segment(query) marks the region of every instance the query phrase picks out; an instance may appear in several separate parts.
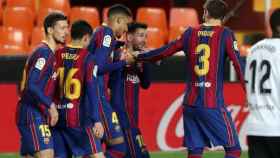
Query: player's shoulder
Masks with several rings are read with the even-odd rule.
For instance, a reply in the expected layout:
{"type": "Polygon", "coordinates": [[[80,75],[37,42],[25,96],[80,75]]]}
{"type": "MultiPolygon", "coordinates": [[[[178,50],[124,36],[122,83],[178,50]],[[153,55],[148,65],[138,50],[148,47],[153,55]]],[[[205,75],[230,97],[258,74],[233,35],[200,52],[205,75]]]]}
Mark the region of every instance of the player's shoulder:
{"type": "Polygon", "coordinates": [[[258,51],[259,50],[263,50],[264,48],[267,52],[274,53],[280,53],[280,39],[272,38],[267,38],[265,39],[264,39],[258,42],[251,47],[250,52],[251,54],[258,51]]]}
{"type": "Polygon", "coordinates": [[[110,27],[106,26],[102,26],[104,25],[97,27],[95,31],[95,34],[101,34],[105,36],[108,35],[112,36],[113,35],[113,31],[110,27]]]}
{"type": "Polygon", "coordinates": [[[38,44],[37,46],[33,51],[31,56],[36,57],[41,57],[48,58],[50,56],[54,56],[54,54],[51,49],[47,44],[42,42],[43,43],[38,44]]]}

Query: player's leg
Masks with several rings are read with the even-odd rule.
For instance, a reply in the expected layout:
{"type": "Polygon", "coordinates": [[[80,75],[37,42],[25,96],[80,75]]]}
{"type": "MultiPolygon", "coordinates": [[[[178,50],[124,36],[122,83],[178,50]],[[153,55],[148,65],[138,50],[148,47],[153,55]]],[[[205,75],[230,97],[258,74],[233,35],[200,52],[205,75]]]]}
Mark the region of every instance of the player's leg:
{"type": "Polygon", "coordinates": [[[40,119],[41,118],[37,118],[33,120],[32,119],[30,124],[20,125],[18,125],[21,137],[21,155],[26,156],[32,156],[37,157],[50,158],[54,157],[53,144],[52,132],[50,129],[48,124],[40,119]]]}
{"type": "Polygon", "coordinates": [[[196,116],[198,115],[197,110],[196,108],[188,107],[184,106],[183,111],[184,132],[184,146],[188,148],[188,158],[201,158],[203,153],[203,150],[205,146],[210,146],[210,143],[199,124],[200,121],[198,117],[196,116]]]}
{"type": "Polygon", "coordinates": [[[104,155],[102,149],[101,140],[95,136],[93,130],[93,126],[87,126],[89,127],[73,128],[65,128],[62,133],[62,134],[67,146],[73,155],[77,157],[82,156],[87,158],[91,157],[98,158],[104,158],[104,155]]]}
{"type": "Polygon", "coordinates": [[[280,144],[280,137],[266,137],[266,140],[269,151],[269,154],[271,158],[279,158],[280,156],[280,152],[279,148],[280,144]]]}
{"type": "Polygon", "coordinates": [[[150,158],[150,156],[145,144],[141,133],[139,129],[140,128],[131,128],[129,129],[125,129],[124,131],[124,135],[125,139],[128,149],[128,151],[126,157],[129,158],[150,158]]]}
{"type": "Polygon", "coordinates": [[[257,136],[249,136],[247,137],[248,143],[248,152],[249,158],[271,158],[269,154],[269,149],[267,143],[266,145],[266,141],[265,137],[257,136]]]}
{"type": "Polygon", "coordinates": [[[104,100],[102,101],[103,105],[101,109],[100,107],[100,112],[102,123],[104,127],[104,135],[103,142],[105,143],[106,147],[106,149],[105,154],[106,158],[121,158],[125,156],[127,150],[123,135],[116,112],[113,111],[110,104],[106,103],[108,102],[104,100]]]}
{"type": "Polygon", "coordinates": [[[191,149],[188,149],[188,158],[202,158],[203,150],[203,148],[195,148],[191,149]]]}
{"type": "Polygon", "coordinates": [[[63,136],[63,128],[57,128],[59,127],[52,129],[53,133],[54,147],[54,154],[56,158],[68,158],[72,156],[72,153],[70,149],[67,145],[67,143],[63,136]]]}
{"type": "Polygon", "coordinates": [[[223,117],[226,129],[227,136],[226,139],[228,140],[228,144],[224,145],[225,154],[225,158],[240,158],[241,154],[241,149],[240,145],[237,131],[234,124],[232,120],[232,118],[229,112],[225,109],[223,110],[222,108],[222,117],[223,117]]]}

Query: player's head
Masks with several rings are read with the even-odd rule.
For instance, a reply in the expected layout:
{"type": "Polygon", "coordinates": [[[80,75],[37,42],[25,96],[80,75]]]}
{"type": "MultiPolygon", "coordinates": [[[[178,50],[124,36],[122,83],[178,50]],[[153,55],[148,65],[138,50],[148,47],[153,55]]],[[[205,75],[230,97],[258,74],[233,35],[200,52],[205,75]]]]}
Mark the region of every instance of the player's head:
{"type": "Polygon", "coordinates": [[[68,27],[68,22],[67,18],[63,13],[59,12],[53,12],[46,16],[46,17],[44,20],[44,30],[47,38],[53,38],[53,40],[57,43],[65,43],[65,39],[69,32],[68,27]]]}
{"type": "Polygon", "coordinates": [[[272,14],[270,18],[270,25],[273,33],[273,37],[280,37],[280,19],[279,21],[280,17],[280,9],[276,9],[272,14]]]}
{"type": "Polygon", "coordinates": [[[134,50],[138,51],[142,50],[146,47],[147,39],[147,25],[143,23],[133,22],[131,23],[129,23],[128,26],[127,40],[128,44],[132,46],[134,50]]]}
{"type": "Polygon", "coordinates": [[[88,46],[90,42],[91,34],[92,36],[93,31],[92,26],[91,28],[90,24],[83,20],[77,20],[79,21],[75,21],[71,26],[71,40],[74,41],[78,41],[83,47],[84,48],[88,47],[88,46]]]}
{"type": "Polygon", "coordinates": [[[109,8],[108,13],[107,15],[109,20],[108,23],[109,25],[112,29],[114,33],[114,34],[117,38],[121,38],[122,35],[126,32],[127,32],[127,25],[132,19],[132,14],[130,10],[130,9],[125,6],[121,4],[115,4],[109,8]]]}
{"type": "Polygon", "coordinates": [[[222,0],[207,0],[204,5],[203,7],[204,9],[203,20],[206,21],[210,19],[214,19],[223,20],[223,18],[224,18],[226,14],[227,4],[222,0]]]}

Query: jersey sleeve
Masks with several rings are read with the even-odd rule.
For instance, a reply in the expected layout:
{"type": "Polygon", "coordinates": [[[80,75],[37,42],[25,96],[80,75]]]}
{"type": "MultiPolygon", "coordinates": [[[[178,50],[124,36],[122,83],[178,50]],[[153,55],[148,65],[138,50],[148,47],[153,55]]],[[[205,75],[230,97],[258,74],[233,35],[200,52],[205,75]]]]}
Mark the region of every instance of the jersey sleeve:
{"type": "Polygon", "coordinates": [[[192,29],[190,28],[188,28],[181,36],[181,37],[160,48],[152,50],[148,52],[139,54],[137,56],[137,60],[140,61],[152,61],[154,62],[170,56],[174,54],[179,51],[183,50],[184,48],[184,44],[188,43],[186,41],[186,40],[190,34],[192,29]]]}
{"type": "Polygon", "coordinates": [[[88,93],[89,105],[90,105],[89,110],[89,115],[94,122],[100,122],[100,119],[98,107],[98,95],[97,82],[97,78],[98,66],[93,63],[94,62],[90,62],[86,64],[86,83],[85,88],[86,86],[86,92],[88,93]]]}
{"type": "Polygon", "coordinates": [[[232,31],[227,31],[226,40],[225,38],[226,46],[226,51],[229,58],[233,63],[233,65],[237,73],[239,79],[242,84],[243,89],[245,90],[245,85],[244,74],[243,69],[245,65],[244,61],[241,59],[240,54],[238,47],[237,42],[234,35],[232,31]]]}
{"type": "Polygon", "coordinates": [[[52,70],[53,66],[52,60],[49,53],[47,52],[40,52],[40,54],[38,57],[34,58],[34,63],[36,63],[31,66],[28,76],[29,76],[27,82],[27,88],[32,95],[38,100],[39,104],[42,104],[49,108],[52,102],[51,98],[44,93],[45,89],[44,91],[45,86],[49,86],[47,85],[43,85],[43,81],[48,80],[48,82],[51,78],[51,76],[45,75],[45,73],[50,67],[52,70]]]}
{"type": "Polygon", "coordinates": [[[138,66],[136,70],[138,76],[140,80],[140,86],[144,89],[148,89],[150,87],[151,81],[151,67],[150,63],[143,63],[143,66],[139,68],[138,66]]]}
{"type": "Polygon", "coordinates": [[[92,53],[93,53],[96,58],[96,63],[98,66],[98,74],[102,74],[101,75],[106,73],[111,72],[120,68],[127,64],[126,63],[125,61],[111,62],[111,58],[112,52],[114,49],[114,40],[112,31],[108,29],[101,29],[96,31],[92,39],[88,50],[92,53]],[[93,49],[93,44],[96,47],[94,48],[93,49]]]}

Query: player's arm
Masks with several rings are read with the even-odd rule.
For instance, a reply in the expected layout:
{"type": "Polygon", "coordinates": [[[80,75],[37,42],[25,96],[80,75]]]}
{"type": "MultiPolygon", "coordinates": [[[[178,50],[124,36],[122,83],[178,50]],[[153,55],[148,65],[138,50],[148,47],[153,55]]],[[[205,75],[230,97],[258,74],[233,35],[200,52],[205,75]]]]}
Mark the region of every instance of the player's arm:
{"type": "Polygon", "coordinates": [[[86,87],[86,93],[88,93],[90,105],[89,110],[89,114],[93,122],[100,122],[100,119],[98,107],[98,97],[97,80],[98,66],[93,63],[94,62],[88,62],[86,66],[86,84],[85,89],[86,87]]]}
{"type": "Polygon", "coordinates": [[[161,47],[162,48],[155,49],[145,53],[141,53],[137,55],[137,61],[152,61],[154,62],[170,56],[174,54],[179,51],[183,50],[186,39],[187,38],[189,37],[193,29],[189,28],[181,35],[181,37],[173,41],[166,45],[161,47]]]}
{"type": "Polygon", "coordinates": [[[105,30],[104,32],[98,31],[92,40],[88,50],[92,53],[93,53],[96,58],[96,63],[98,66],[98,70],[99,68],[98,74],[102,74],[116,70],[121,68],[126,65],[126,62],[125,61],[111,62],[111,56],[110,56],[113,49],[113,35],[111,31],[105,30]],[[91,48],[93,44],[94,45],[97,47],[95,49],[91,48]]]}
{"type": "Polygon", "coordinates": [[[52,63],[48,52],[42,52],[40,56],[35,59],[37,61],[34,61],[35,63],[30,69],[28,76],[29,76],[27,82],[27,88],[38,101],[39,103],[44,105],[48,108],[51,106],[52,102],[51,98],[44,93],[44,90],[45,86],[43,85],[42,84],[43,81],[51,79],[46,77],[50,77],[45,75],[45,71],[47,71],[47,69],[53,66],[52,63]]]}
{"type": "Polygon", "coordinates": [[[226,32],[227,34],[225,39],[226,45],[226,51],[229,58],[233,63],[233,65],[237,73],[239,79],[245,91],[245,82],[243,74],[244,74],[243,69],[245,64],[243,60],[241,59],[239,50],[238,49],[237,42],[234,35],[232,31],[228,31],[226,32]]]}
{"type": "Polygon", "coordinates": [[[143,63],[143,66],[142,67],[138,67],[137,65],[136,71],[138,76],[140,80],[140,85],[143,89],[147,89],[149,88],[151,83],[150,79],[151,77],[150,78],[151,74],[151,67],[150,63],[143,63]]]}

